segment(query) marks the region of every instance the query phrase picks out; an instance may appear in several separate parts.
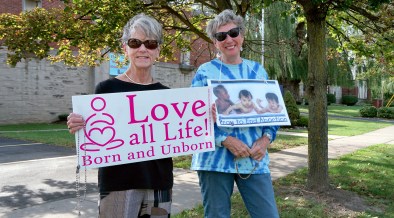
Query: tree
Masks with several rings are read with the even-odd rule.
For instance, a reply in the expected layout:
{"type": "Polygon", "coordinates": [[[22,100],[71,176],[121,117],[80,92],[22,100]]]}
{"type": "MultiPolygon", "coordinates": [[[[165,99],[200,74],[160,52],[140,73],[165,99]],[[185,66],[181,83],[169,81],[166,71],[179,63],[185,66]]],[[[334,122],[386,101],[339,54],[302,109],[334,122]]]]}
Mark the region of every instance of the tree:
{"type": "MultiPolygon", "coordinates": [[[[368,1],[350,1],[333,0],[329,1],[319,0],[295,0],[302,6],[307,22],[308,48],[308,76],[307,91],[309,103],[309,119],[308,158],[308,180],[307,185],[310,189],[318,191],[324,191],[329,188],[328,167],[328,137],[327,102],[326,93],[328,77],[327,76],[326,66],[327,64],[325,38],[326,40],[326,26],[327,16],[335,11],[345,11],[349,9],[361,16],[367,17],[383,3],[389,2],[384,0],[368,1]]],[[[345,34],[338,30],[338,34],[345,34]]]]}
{"type": "Polygon", "coordinates": [[[327,19],[327,23],[332,30],[332,34],[341,46],[341,51],[347,55],[353,68],[357,69],[357,78],[361,80],[368,81],[368,85],[373,93],[381,93],[374,97],[380,97],[384,94],[381,92],[391,92],[388,85],[390,81],[394,81],[394,52],[393,54],[394,46],[393,26],[392,22],[393,18],[394,5],[392,1],[386,4],[380,4],[385,1],[370,1],[368,2],[363,1],[359,2],[355,2],[347,6],[347,10],[338,11],[327,19]],[[343,33],[345,28],[347,34],[343,33]]]}
{"type": "Polygon", "coordinates": [[[111,50],[117,52],[120,48],[118,41],[120,37],[121,29],[130,16],[130,8],[136,7],[135,3],[129,2],[128,4],[117,1],[103,0],[104,1],[93,0],[91,1],[73,1],[72,4],[65,0],[65,9],[53,8],[46,10],[41,8],[37,8],[31,11],[23,12],[19,15],[5,14],[0,14],[0,38],[8,48],[8,63],[13,66],[24,58],[35,57],[40,59],[47,58],[52,61],[56,62],[63,61],[68,65],[78,66],[85,65],[89,65],[93,66],[104,60],[104,56],[111,50]],[[53,53],[54,48],[57,48],[56,53],[53,53]],[[112,13],[116,11],[119,13],[112,13]]]}
{"type": "MultiPolygon", "coordinates": [[[[4,14],[0,15],[0,38],[9,50],[9,63],[15,64],[23,58],[27,58],[33,55],[39,58],[49,57],[52,61],[63,61],[71,65],[96,64],[103,60],[106,53],[110,51],[119,51],[119,44],[118,40],[121,28],[132,15],[140,12],[144,12],[157,18],[169,33],[166,37],[163,52],[168,55],[174,42],[178,48],[188,48],[190,40],[194,41],[199,38],[211,42],[209,38],[204,34],[203,27],[206,21],[219,12],[225,9],[231,9],[247,19],[260,16],[263,5],[261,0],[149,0],[140,1],[130,0],[65,0],[65,10],[47,10],[37,9],[31,12],[24,13],[19,16],[4,14]],[[52,44],[59,47],[56,54],[50,54],[52,44]]],[[[312,190],[323,191],[329,188],[328,171],[328,139],[327,102],[326,93],[328,81],[327,60],[327,36],[329,35],[341,45],[344,51],[351,50],[365,56],[371,55],[388,69],[389,75],[392,75],[393,59],[393,3],[388,0],[294,0],[286,2],[298,3],[296,12],[304,15],[307,34],[308,69],[306,86],[309,104],[309,118],[308,161],[309,169],[307,186],[312,190]],[[349,32],[350,26],[357,34],[349,32]]],[[[251,49],[259,43],[253,45],[254,41],[246,40],[251,49]]],[[[264,4],[269,5],[273,0],[267,0],[264,4]]]]}
{"type": "Polygon", "coordinates": [[[174,1],[162,0],[141,1],[129,0],[63,0],[65,9],[44,9],[38,8],[32,11],[24,12],[19,15],[5,14],[0,14],[0,39],[8,48],[8,63],[13,66],[24,58],[35,57],[40,59],[47,58],[55,62],[63,61],[67,64],[76,66],[87,65],[95,66],[105,60],[106,53],[120,51],[119,41],[121,29],[131,16],[142,12],[155,17],[163,26],[167,33],[164,37],[164,44],[161,51],[164,57],[171,59],[174,50],[187,50],[191,48],[190,43],[201,39],[209,43],[211,42],[204,30],[205,22],[224,9],[232,9],[247,19],[251,19],[261,11],[262,2],[258,0],[244,0],[240,1],[178,0],[174,1]],[[58,48],[55,53],[51,53],[53,47],[58,48]],[[18,41],[14,37],[18,35],[18,41]]]}

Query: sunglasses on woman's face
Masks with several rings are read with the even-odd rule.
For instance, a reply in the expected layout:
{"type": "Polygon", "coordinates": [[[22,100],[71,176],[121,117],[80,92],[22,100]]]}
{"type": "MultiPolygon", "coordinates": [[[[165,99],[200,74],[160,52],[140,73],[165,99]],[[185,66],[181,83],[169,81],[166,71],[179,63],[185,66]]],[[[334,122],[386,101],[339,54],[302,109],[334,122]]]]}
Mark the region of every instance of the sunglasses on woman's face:
{"type": "Polygon", "coordinates": [[[237,28],[230,29],[229,31],[225,32],[219,32],[214,34],[215,39],[218,41],[224,41],[227,37],[228,34],[231,38],[234,38],[238,36],[240,32],[240,27],[235,27],[237,28]]]}
{"type": "Polygon", "coordinates": [[[158,42],[157,40],[148,40],[142,41],[138,39],[132,38],[127,41],[127,45],[131,48],[135,49],[139,48],[143,43],[145,47],[146,48],[152,50],[158,48],[159,43],[158,42]]]}

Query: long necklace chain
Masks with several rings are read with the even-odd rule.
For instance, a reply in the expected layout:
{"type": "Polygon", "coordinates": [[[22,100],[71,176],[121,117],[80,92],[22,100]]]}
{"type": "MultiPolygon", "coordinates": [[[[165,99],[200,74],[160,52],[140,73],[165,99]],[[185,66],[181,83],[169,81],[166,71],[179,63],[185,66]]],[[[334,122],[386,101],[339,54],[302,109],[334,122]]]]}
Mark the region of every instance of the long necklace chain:
{"type": "Polygon", "coordinates": [[[153,83],[153,76],[151,82],[144,84],[146,83],[140,83],[133,80],[125,73],[127,72],[122,73],[133,83],[141,85],[149,85],[153,83]]]}
{"type": "Polygon", "coordinates": [[[237,159],[239,158],[234,158],[234,162],[236,170],[237,173],[240,178],[245,180],[249,178],[253,173],[259,165],[259,162],[256,161],[255,165],[251,172],[249,174],[248,173],[246,177],[244,177],[239,173],[237,159]]]}
{"type": "MultiPolygon", "coordinates": [[[[84,169],[84,182],[83,195],[84,195],[83,199],[81,198],[80,191],[80,167],[81,169],[80,162],[80,135],[78,131],[77,134],[77,158],[76,177],[76,208],[75,208],[78,212],[78,216],[82,215],[81,214],[81,203],[86,199],[87,187],[87,170],[85,165],[84,169]]],[[[84,132],[85,132],[85,127],[84,125],[83,132],[84,138],[83,143],[86,143],[86,140],[84,132]]],[[[84,150],[84,154],[86,157],[86,150],[84,150]]]]}

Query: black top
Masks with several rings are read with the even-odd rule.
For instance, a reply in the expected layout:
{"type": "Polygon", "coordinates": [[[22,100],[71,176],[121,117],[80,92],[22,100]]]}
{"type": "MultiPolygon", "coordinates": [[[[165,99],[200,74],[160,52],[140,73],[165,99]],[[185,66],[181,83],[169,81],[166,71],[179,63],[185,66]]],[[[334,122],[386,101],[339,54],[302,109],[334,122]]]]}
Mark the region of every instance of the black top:
{"type": "MultiPolygon", "coordinates": [[[[164,159],[160,159],[120,165],[111,166],[99,168],[98,175],[98,184],[100,193],[115,191],[122,191],[132,189],[160,189],[162,190],[171,189],[173,185],[173,167],[172,158],[166,158],[164,159]]],[[[115,93],[122,92],[155,90],[164,89],[168,89],[170,88],[159,83],[155,83],[148,85],[142,85],[126,82],[115,78],[111,78],[98,84],[95,91],[96,94],[115,93]]]]}

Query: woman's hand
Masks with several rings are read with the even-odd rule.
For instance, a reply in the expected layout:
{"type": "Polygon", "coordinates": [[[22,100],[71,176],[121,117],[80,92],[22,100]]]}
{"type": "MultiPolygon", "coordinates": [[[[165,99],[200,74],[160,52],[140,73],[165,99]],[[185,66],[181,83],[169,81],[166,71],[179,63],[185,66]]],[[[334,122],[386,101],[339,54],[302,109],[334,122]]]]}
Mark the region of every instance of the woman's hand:
{"type": "Polygon", "coordinates": [[[84,121],[82,115],[77,114],[73,113],[69,113],[71,114],[67,117],[67,125],[70,133],[72,134],[76,133],[76,132],[84,127],[84,121]]]}
{"type": "Polygon", "coordinates": [[[232,154],[236,157],[246,157],[250,156],[251,152],[248,146],[245,144],[240,140],[231,136],[229,136],[221,143],[228,149],[229,149],[232,154]]]}
{"type": "Polygon", "coordinates": [[[265,156],[267,148],[270,143],[270,140],[266,137],[262,137],[260,138],[254,142],[252,147],[250,151],[250,155],[253,159],[257,161],[261,161],[265,156]]]}

